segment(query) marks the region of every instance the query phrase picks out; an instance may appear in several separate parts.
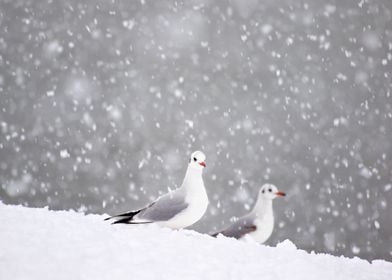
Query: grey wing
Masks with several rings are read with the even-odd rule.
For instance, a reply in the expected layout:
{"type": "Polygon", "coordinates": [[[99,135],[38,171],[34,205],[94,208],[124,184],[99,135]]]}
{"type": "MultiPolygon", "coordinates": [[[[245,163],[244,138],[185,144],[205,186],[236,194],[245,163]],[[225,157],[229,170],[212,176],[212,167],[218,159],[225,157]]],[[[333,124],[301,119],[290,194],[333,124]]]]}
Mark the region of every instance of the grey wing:
{"type": "Polygon", "coordinates": [[[251,232],[255,231],[257,228],[253,221],[254,220],[249,217],[245,216],[235,222],[223,231],[219,232],[220,233],[228,237],[233,237],[237,239],[238,239],[251,232]]]}
{"type": "Polygon", "coordinates": [[[161,197],[157,200],[149,205],[150,206],[144,209],[137,215],[137,219],[143,219],[155,222],[158,221],[166,221],[172,218],[181,212],[188,207],[188,203],[185,201],[185,197],[182,193],[178,192],[173,192],[165,195],[161,197]]]}

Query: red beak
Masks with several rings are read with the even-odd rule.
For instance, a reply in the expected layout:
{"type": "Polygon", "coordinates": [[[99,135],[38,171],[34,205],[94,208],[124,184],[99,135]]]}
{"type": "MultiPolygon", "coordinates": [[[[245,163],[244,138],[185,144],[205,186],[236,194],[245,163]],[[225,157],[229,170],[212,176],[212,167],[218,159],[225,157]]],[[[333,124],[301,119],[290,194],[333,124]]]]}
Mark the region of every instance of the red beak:
{"type": "Polygon", "coordinates": [[[202,162],[198,164],[202,166],[205,167],[206,167],[206,166],[205,162],[202,162]]]}
{"type": "Polygon", "coordinates": [[[283,192],[276,192],[277,197],[278,196],[282,196],[282,197],[287,195],[283,192]]]}

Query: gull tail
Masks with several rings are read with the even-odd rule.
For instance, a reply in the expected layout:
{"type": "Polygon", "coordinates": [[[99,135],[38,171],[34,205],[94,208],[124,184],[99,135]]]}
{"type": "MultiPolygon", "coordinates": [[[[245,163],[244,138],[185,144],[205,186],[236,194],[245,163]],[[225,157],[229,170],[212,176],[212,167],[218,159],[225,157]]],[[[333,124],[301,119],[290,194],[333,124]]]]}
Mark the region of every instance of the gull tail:
{"type": "Polygon", "coordinates": [[[133,223],[132,220],[134,217],[136,215],[142,211],[144,209],[139,209],[141,210],[132,211],[125,213],[117,215],[104,219],[105,221],[110,220],[116,220],[111,224],[124,223],[133,223]]]}

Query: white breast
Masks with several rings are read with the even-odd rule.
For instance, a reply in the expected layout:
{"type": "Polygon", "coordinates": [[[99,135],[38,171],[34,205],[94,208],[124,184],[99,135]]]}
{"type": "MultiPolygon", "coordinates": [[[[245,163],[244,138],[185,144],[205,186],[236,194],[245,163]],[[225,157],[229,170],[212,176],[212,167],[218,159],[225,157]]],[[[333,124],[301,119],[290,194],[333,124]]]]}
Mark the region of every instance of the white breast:
{"type": "Polygon", "coordinates": [[[257,228],[256,231],[249,233],[248,236],[252,237],[255,241],[259,243],[263,243],[268,240],[268,239],[271,235],[273,231],[274,225],[274,218],[272,214],[270,215],[266,215],[261,218],[262,219],[257,219],[255,220],[255,224],[257,228]]]}

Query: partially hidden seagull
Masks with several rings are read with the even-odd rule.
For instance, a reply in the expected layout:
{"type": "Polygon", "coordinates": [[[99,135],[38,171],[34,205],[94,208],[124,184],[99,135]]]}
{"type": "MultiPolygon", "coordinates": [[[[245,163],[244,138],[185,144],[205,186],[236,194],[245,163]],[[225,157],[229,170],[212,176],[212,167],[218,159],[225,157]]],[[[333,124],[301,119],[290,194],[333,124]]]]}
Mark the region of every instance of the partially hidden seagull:
{"type": "Polygon", "coordinates": [[[274,219],[272,203],[275,198],[285,196],[285,192],[280,192],[275,185],[269,184],[264,184],[259,191],[257,201],[252,211],[245,216],[241,217],[227,228],[211,235],[216,237],[219,233],[228,237],[232,237],[238,239],[242,239],[248,236],[252,237],[257,243],[264,243],[271,236],[274,226],[274,219]]]}
{"type": "Polygon", "coordinates": [[[196,151],[191,154],[185,176],[181,187],[163,195],[153,202],[145,207],[137,210],[110,217],[104,220],[114,220],[113,224],[136,224],[155,223],[161,226],[176,229],[188,227],[198,221],[204,214],[207,208],[209,202],[202,176],[203,169],[206,167],[205,161],[206,157],[202,151],[196,151]]]}

